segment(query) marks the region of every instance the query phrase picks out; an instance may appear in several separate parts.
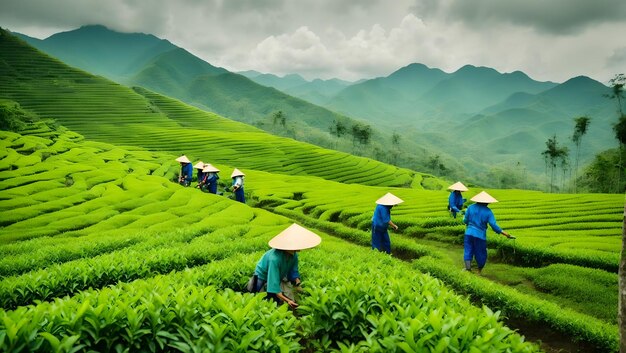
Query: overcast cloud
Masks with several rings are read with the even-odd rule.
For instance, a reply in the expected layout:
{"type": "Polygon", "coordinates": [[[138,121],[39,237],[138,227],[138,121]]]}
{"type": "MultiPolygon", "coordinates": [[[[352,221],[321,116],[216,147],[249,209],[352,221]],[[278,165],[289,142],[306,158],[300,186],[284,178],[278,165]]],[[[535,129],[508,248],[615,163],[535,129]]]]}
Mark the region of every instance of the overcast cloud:
{"type": "Polygon", "coordinates": [[[616,74],[626,72],[626,0],[620,0],[393,0],[178,0],[107,0],[1,0],[0,5],[0,27],[42,39],[57,32],[71,30],[87,24],[101,24],[118,31],[151,33],[184,48],[214,65],[224,67],[232,71],[253,70],[278,74],[298,73],[309,79],[335,77],[350,80],[388,75],[399,68],[415,62],[452,72],[467,64],[492,67],[501,72],[523,71],[535,79],[561,82],[575,76],[586,75],[605,83],[616,74]]]}

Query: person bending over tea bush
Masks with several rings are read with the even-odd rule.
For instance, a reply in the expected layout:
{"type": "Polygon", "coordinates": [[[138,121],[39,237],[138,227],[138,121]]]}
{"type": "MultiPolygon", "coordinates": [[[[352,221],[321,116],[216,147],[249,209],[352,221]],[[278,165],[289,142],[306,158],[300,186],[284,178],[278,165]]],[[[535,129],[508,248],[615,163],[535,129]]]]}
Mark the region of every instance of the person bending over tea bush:
{"type": "Polygon", "coordinates": [[[201,186],[202,180],[204,179],[204,175],[203,170],[205,166],[205,165],[201,160],[194,165],[193,166],[194,169],[197,169],[197,186],[195,187],[200,188],[201,186]]]}
{"type": "Polygon", "coordinates": [[[488,223],[496,233],[511,238],[511,235],[502,230],[497,224],[492,210],[488,208],[488,204],[498,202],[496,199],[484,191],[470,199],[476,203],[471,205],[466,210],[463,222],[467,225],[464,238],[464,259],[466,271],[471,271],[471,262],[474,257],[478,267],[478,273],[480,274],[487,261],[487,250],[486,233],[488,223]]]}
{"type": "Polygon", "coordinates": [[[393,206],[403,202],[404,201],[390,193],[388,193],[376,201],[377,206],[376,206],[372,220],[372,240],[371,238],[372,249],[376,249],[380,251],[383,251],[389,254],[391,253],[391,246],[388,228],[390,225],[395,231],[399,227],[391,221],[391,210],[393,206]]]}
{"type": "Polygon", "coordinates": [[[460,182],[458,182],[448,187],[448,190],[451,190],[448,200],[448,209],[453,217],[456,218],[457,213],[461,212],[461,211],[466,200],[462,196],[462,192],[468,191],[468,188],[460,182]]]}
{"type": "Polygon", "coordinates": [[[292,308],[297,308],[298,306],[294,299],[286,296],[281,285],[284,278],[293,283],[296,287],[300,287],[301,281],[298,266],[298,251],[315,247],[321,243],[321,238],[316,234],[294,223],[269,241],[269,246],[273,248],[268,250],[257,263],[254,274],[249,280],[247,288],[251,293],[267,292],[266,299],[274,301],[279,304],[286,303],[292,308]]]}
{"type": "Polygon", "coordinates": [[[208,192],[213,194],[217,194],[218,181],[219,177],[217,174],[220,170],[208,163],[203,170],[204,177],[201,184],[201,189],[208,192]]]}
{"type": "Polygon", "coordinates": [[[182,185],[187,187],[191,184],[192,180],[193,171],[193,167],[190,160],[184,155],[182,155],[175,160],[181,163],[181,170],[179,174],[178,182],[182,185]]]}
{"type": "Polygon", "coordinates": [[[245,174],[236,168],[235,168],[231,174],[232,182],[232,191],[235,195],[236,201],[240,202],[245,203],[244,186],[244,178],[245,174]]]}

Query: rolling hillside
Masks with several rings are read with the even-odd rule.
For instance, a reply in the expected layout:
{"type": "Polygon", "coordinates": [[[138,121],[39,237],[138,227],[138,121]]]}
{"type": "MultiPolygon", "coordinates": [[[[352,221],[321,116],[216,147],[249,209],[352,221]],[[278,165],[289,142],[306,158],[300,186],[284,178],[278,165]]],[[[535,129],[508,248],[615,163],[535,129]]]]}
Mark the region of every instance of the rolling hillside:
{"type": "Polygon", "coordinates": [[[0,73],[3,77],[0,98],[14,102],[24,109],[44,118],[54,119],[60,124],[93,140],[119,144],[137,146],[180,154],[186,154],[191,158],[234,165],[241,169],[252,168],[280,173],[314,175],[340,181],[410,186],[419,173],[344,153],[324,149],[308,144],[271,135],[253,127],[226,119],[140,88],[132,89],[70,67],[40,52],[14,37],[2,31],[0,58],[3,64],[0,68],[0,73]],[[252,152],[269,156],[266,160],[248,157],[252,152]],[[223,147],[217,153],[210,146],[218,142],[223,147]],[[378,176],[377,181],[370,178],[374,170],[378,176]]]}
{"type": "MultiPolygon", "coordinates": [[[[210,65],[179,48],[159,52],[163,48],[170,48],[171,44],[155,37],[141,34],[121,34],[96,26],[59,34],[43,41],[30,40],[40,48],[56,46],[56,53],[64,60],[76,60],[75,52],[81,52],[81,68],[98,70],[108,62],[90,54],[105,50],[115,51],[124,49],[124,40],[113,46],[119,37],[132,38],[141,45],[143,55],[115,56],[125,70],[124,83],[144,87],[227,117],[254,125],[272,133],[401,165],[494,186],[503,184],[485,172],[503,173],[513,165],[520,166],[529,182],[510,184],[519,187],[546,188],[543,178],[545,163],[541,156],[546,140],[556,134],[561,144],[575,150],[569,139],[573,132],[573,118],[586,115],[592,118],[588,134],[584,137],[580,155],[582,167],[599,152],[616,145],[611,126],[616,118],[614,103],[602,96],[609,91],[607,87],[586,77],[574,78],[561,84],[534,81],[522,72],[501,73],[489,68],[468,65],[451,74],[420,64],[411,64],[387,76],[356,83],[342,88],[345,82],[319,80],[309,83],[294,74],[283,78],[251,72],[244,73],[259,81],[324,106],[329,110],[256,83],[244,77],[210,65]],[[328,134],[335,121],[343,121],[348,127],[355,121],[347,117],[358,118],[374,127],[371,145],[355,147],[349,138],[336,139],[328,134]],[[106,38],[97,50],[90,50],[83,38],[106,38]],[[280,110],[286,118],[285,126],[276,123],[271,117],[280,110]],[[395,132],[403,142],[397,147],[389,146],[395,132]],[[444,168],[432,168],[433,161],[438,159],[444,168]],[[72,51],[67,48],[69,42],[74,42],[72,51]],[[478,130],[489,126],[488,132],[478,130]]],[[[109,77],[119,77],[119,73],[109,71],[109,77]]]]}
{"type": "MultiPolygon", "coordinates": [[[[414,169],[425,170],[431,156],[440,155],[455,172],[451,177],[456,177],[466,172],[463,166],[434,146],[424,141],[417,143],[411,138],[405,137],[399,146],[389,146],[395,129],[373,127],[368,146],[355,145],[349,133],[340,138],[330,135],[329,130],[337,120],[348,129],[359,122],[351,118],[254,82],[244,76],[228,72],[204,62],[179,47],[167,51],[159,52],[142,61],[130,56],[117,55],[117,67],[110,67],[102,74],[124,84],[142,86],[159,93],[179,99],[187,103],[232,119],[251,124],[277,135],[290,137],[324,147],[370,157],[414,169]],[[286,118],[285,127],[273,121],[273,115],[281,110],[286,118]],[[133,67],[133,72],[126,70],[123,77],[117,74],[118,67],[133,67]]],[[[124,52],[124,44],[108,45],[119,36],[127,36],[126,41],[133,40],[136,47],[146,51],[156,46],[164,47],[171,44],[155,37],[142,34],[128,34],[111,31],[101,26],[87,26],[73,31],[60,33],[43,41],[21,36],[32,45],[62,60],[77,62],[77,67],[87,71],[104,66],[99,57],[90,54],[105,50],[124,52]],[[92,37],[92,42],[86,46],[83,37],[92,37]],[[77,61],[73,52],[81,52],[81,60],[77,61]],[[66,42],[62,45],[55,46],[62,38],[66,42]],[[98,50],[91,50],[90,45],[98,45],[98,50]],[[48,43],[53,38],[55,43],[48,43]]],[[[327,87],[333,86],[337,89],[337,79],[324,82],[315,81],[303,86],[296,87],[317,96],[327,95],[327,87]],[[320,87],[325,91],[320,94],[316,87],[320,87]]],[[[338,85],[342,86],[344,82],[339,80],[338,85]]]]}

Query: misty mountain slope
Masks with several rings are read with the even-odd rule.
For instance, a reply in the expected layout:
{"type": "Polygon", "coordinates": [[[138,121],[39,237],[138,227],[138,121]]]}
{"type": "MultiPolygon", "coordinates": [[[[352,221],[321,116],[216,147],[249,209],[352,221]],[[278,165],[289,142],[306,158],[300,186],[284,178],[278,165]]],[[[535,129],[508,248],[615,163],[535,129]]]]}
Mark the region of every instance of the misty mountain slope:
{"type": "Polygon", "coordinates": [[[117,80],[123,79],[145,65],[156,56],[163,53],[178,48],[169,41],[157,38],[153,35],[140,33],[120,33],[112,31],[101,25],[88,25],[76,30],[58,33],[43,40],[35,40],[27,36],[21,36],[26,42],[71,65],[93,73],[117,80]]]}
{"type": "Polygon", "coordinates": [[[478,112],[486,107],[497,103],[518,92],[535,94],[555,86],[553,83],[545,83],[534,81],[524,74],[518,71],[510,74],[502,74],[491,68],[477,67],[466,65],[435,85],[432,89],[422,95],[422,99],[429,101],[432,105],[441,109],[450,115],[478,112]]]}
{"type": "Polygon", "coordinates": [[[237,72],[247,77],[255,82],[268,87],[272,87],[285,93],[302,99],[318,105],[324,106],[328,100],[345,88],[354,83],[337,79],[331,79],[327,80],[317,79],[310,81],[305,80],[302,76],[295,74],[289,74],[282,77],[272,74],[262,73],[252,70],[237,72]]]}

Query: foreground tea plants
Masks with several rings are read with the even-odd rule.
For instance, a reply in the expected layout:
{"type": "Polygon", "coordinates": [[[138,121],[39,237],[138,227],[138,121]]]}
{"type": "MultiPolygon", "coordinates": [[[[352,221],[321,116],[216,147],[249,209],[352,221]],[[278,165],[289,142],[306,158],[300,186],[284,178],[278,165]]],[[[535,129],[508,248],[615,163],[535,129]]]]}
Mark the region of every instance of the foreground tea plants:
{"type": "Polygon", "coordinates": [[[535,347],[499,322],[497,314],[475,308],[431,277],[410,271],[407,265],[381,254],[360,252],[358,247],[324,237],[322,247],[301,253],[301,269],[305,274],[305,291],[300,298],[301,307],[294,313],[262,299],[263,295],[242,294],[232,291],[242,289],[261,252],[232,256],[228,259],[183,271],[95,290],[83,291],[74,296],[8,311],[0,311],[0,348],[14,352],[64,350],[126,351],[139,349],[151,352],[175,351],[190,352],[213,351],[244,351],[275,352],[320,350],[325,351],[355,351],[424,352],[486,350],[520,352],[538,351],[535,347]]]}

